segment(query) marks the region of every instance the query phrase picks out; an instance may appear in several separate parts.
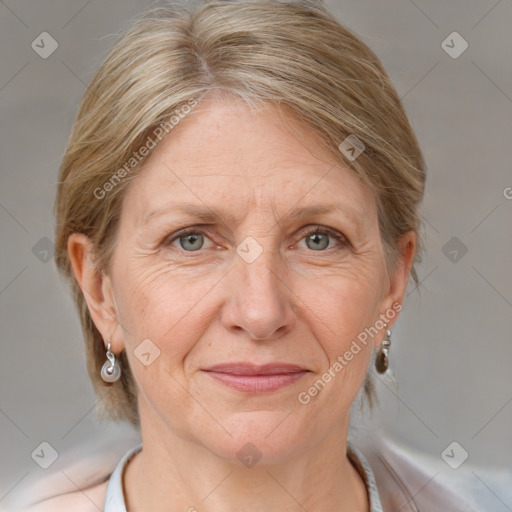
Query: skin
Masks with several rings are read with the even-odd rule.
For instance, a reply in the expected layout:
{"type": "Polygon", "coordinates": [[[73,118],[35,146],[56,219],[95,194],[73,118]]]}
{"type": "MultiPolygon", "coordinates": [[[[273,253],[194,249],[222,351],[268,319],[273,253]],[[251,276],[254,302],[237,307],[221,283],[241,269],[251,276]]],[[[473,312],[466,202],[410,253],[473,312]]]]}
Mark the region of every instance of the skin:
{"type": "Polygon", "coordinates": [[[406,233],[401,242],[402,255],[394,275],[388,274],[380,235],[375,199],[365,185],[323,147],[308,127],[291,118],[285,124],[270,106],[253,111],[231,99],[204,101],[155,148],[125,197],[110,274],[99,274],[93,267],[94,250],[85,235],[74,234],[69,238],[68,249],[76,277],[84,291],[94,323],[117,354],[125,348],[138,386],[143,451],[130,462],[123,477],[128,511],[157,510],[258,511],[368,511],[365,485],[345,454],[350,407],[365,379],[373,348],[383,342],[384,328],[305,406],[298,401],[298,393],[305,391],[348,350],[353,340],[395,304],[402,303],[416,243],[415,233],[406,233]],[[261,364],[278,361],[299,365],[309,370],[300,380],[282,389],[262,394],[242,393],[214,380],[202,368],[234,360],[261,364]],[[147,367],[133,355],[137,346],[148,337],[160,349],[160,356],[147,367]],[[223,216],[208,221],[176,210],[178,201],[221,212],[223,216]],[[235,250],[249,236],[264,250],[251,264],[245,261],[235,250]],[[256,446],[263,456],[251,469],[242,464],[236,455],[248,442],[256,446]],[[338,204],[341,210],[295,218],[291,215],[297,208],[338,204]],[[308,234],[319,225],[342,237],[320,235],[319,246],[308,241],[308,234]],[[191,241],[175,235],[182,228],[204,229],[208,230],[191,241]]]}

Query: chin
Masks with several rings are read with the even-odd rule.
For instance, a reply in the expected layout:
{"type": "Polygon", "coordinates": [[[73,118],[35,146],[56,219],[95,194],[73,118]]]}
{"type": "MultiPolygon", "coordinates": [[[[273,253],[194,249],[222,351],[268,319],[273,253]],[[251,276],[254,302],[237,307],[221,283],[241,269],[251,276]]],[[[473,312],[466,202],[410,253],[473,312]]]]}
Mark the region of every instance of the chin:
{"type": "Polygon", "coordinates": [[[287,418],[288,412],[276,411],[254,411],[239,413],[222,423],[232,436],[226,434],[221,436],[215,433],[215,439],[200,439],[200,442],[218,456],[234,464],[249,467],[256,465],[278,464],[283,463],[292,458],[305,448],[307,442],[306,431],[302,432],[296,418],[290,421],[291,415],[287,418]]]}

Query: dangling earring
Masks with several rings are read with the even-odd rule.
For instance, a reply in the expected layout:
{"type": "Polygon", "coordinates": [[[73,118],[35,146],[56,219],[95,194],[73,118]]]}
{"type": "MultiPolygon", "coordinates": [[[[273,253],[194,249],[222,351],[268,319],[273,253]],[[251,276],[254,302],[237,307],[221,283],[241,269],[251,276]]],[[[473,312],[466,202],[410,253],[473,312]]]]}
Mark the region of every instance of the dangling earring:
{"type": "MultiPolygon", "coordinates": [[[[388,351],[391,344],[391,331],[387,329],[386,335],[376,356],[375,363],[376,369],[379,374],[384,374],[388,369],[389,364],[388,357],[388,351]]],[[[387,324],[384,325],[387,327],[387,324]]]]}
{"type": "Polygon", "coordinates": [[[107,350],[106,354],[107,360],[104,364],[101,370],[101,376],[104,381],[110,383],[117,381],[120,377],[121,373],[121,369],[119,364],[116,359],[115,354],[110,351],[111,343],[109,342],[107,346],[107,350]]]}

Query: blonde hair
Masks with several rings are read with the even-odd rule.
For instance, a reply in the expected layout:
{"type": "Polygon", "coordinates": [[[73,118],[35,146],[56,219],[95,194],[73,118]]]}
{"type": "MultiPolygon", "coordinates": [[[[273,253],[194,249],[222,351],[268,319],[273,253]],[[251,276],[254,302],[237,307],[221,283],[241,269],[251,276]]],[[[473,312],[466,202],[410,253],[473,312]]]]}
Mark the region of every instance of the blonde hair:
{"type": "MultiPolygon", "coordinates": [[[[225,92],[248,103],[264,102],[285,110],[308,124],[341,163],[360,176],[373,192],[378,206],[379,224],[388,267],[393,272],[399,255],[399,240],[408,230],[419,234],[420,222],[418,208],[424,193],[425,167],[421,152],[399,98],[378,58],[368,47],[339,23],[319,1],[280,2],[276,0],[206,1],[191,11],[187,8],[161,8],[150,12],[135,22],[113,48],[97,72],[83,97],[60,169],[56,203],[56,264],[71,282],[74,298],[80,314],[86,347],[88,372],[97,393],[103,395],[103,414],[115,419],[124,419],[138,425],[137,391],[124,350],[119,356],[123,378],[112,384],[104,383],[99,374],[105,359],[105,346],[101,335],[91,319],[84,296],[73,276],[67,249],[67,239],[72,232],[84,233],[94,243],[98,272],[109,273],[109,262],[114,248],[124,193],[144,162],[144,157],[126,173],[118,172],[160,124],[168,122],[179,106],[212,92],[225,92]],[[364,143],[365,149],[356,160],[347,159],[338,147],[351,134],[364,143]],[[124,176],[99,199],[97,191],[116,174],[124,176]]],[[[374,392],[369,374],[364,386],[371,405],[374,392]]],[[[420,261],[422,245],[420,236],[414,262],[420,261]]],[[[417,284],[417,276],[413,266],[411,274],[417,284]]]]}

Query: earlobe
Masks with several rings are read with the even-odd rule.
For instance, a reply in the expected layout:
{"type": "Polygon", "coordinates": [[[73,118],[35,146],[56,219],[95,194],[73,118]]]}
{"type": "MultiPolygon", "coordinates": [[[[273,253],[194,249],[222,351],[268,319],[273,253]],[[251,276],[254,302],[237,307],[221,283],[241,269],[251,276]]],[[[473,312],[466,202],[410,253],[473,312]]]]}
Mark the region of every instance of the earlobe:
{"type": "Polygon", "coordinates": [[[393,317],[388,320],[388,329],[390,329],[398,317],[398,315],[401,310],[413,262],[416,249],[416,235],[412,230],[403,235],[399,243],[400,251],[399,258],[394,273],[390,276],[388,293],[383,302],[385,310],[383,313],[387,316],[386,312],[393,310],[393,317]]]}
{"type": "MultiPolygon", "coordinates": [[[[95,252],[92,242],[86,235],[79,233],[74,233],[69,236],[67,248],[74,275],[86,300],[90,315],[96,327],[100,332],[105,340],[110,339],[118,327],[117,311],[113,297],[111,279],[98,269],[95,262],[95,252]]],[[[117,352],[121,350],[112,339],[113,350],[117,352]]]]}

